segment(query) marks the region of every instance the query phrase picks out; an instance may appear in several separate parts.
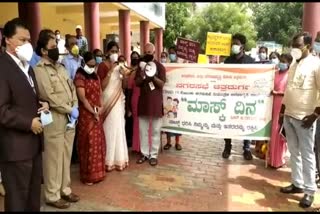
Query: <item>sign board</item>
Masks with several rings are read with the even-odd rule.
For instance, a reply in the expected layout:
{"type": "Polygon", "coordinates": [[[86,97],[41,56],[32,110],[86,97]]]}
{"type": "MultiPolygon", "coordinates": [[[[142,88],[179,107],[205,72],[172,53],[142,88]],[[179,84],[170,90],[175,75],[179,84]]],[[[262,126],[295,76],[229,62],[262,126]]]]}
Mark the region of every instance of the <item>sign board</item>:
{"type": "Polygon", "coordinates": [[[218,138],[245,139],[250,140],[266,140],[270,139],[272,115],[273,97],[269,94],[273,90],[274,84],[275,66],[271,64],[252,64],[248,65],[240,64],[210,64],[206,65],[194,64],[165,64],[168,80],[165,85],[163,90],[164,112],[162,131],[199,136],[218,138]]]}
{"type": "Polygon", "coordinates": [[[211,55],[226,56],[230,56],[231,48],[231,44],[232,36],[231,34],[227,34],[219,33],[208,32],[207,34],[206,47],[206,55],[211,55]]]}
{"type": "Polygon", "coordinates": [[[208,56],[201,54],[199,54],[198,57],[198,64],[208,64],[209,63],[208,56]]]}
{"type": "Polygon", "coordinates": [[[177,40],[177,44],[176,49],[177,57],[187,60],[191,62],[197,62],[198,60],[198,56],[200,48],[200,44],[201,43],[190,40],[182,38],[178,38],[177,40]]]}

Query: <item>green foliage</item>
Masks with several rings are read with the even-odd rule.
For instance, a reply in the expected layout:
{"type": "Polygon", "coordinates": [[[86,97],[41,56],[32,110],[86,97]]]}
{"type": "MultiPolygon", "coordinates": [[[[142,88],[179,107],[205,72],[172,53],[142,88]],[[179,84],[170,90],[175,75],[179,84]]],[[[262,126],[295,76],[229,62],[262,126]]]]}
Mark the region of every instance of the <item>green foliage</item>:
{"type": "Polygon", "coordinates": [[[256,29],[258,33],[258,40],[263,41],[274,41],[285,46],[288,46],[290,41],[294,35],[302,30],[303,3],[301,2],[288,2],[284,3],[247,3],[253,12],[253,19],[256,29]]]}
{"type": "Polygon", "coordinates": [[[171,3],[166,3],[166,27],[164,33],[164,47],[168,48],[174,45],[177,38],[179,37],[183,37],[187,34],[185,29],[186,23],[195,9],[195,4],[193,3],[179,2],[173,2],[171,3]]]}
{"type": "Polygon", "coordinates": [[[217,32],[234,34],[236,33],[240,33],[244,34],[247,38],[247,42],[246,49],[248,50],[255,46],[256,35],[256,31],[254,27],[253,23],[247,11],[248,7],[247,4],[239,3],[211,3],[206,7],[202,10],[197,12],[194,17],[191,18],[187,24],[186,30],[187,34],[187,38],[189,38],[200,42],[202,50],[205,50],[205,46],[207,34],[207,32],[217,32]]]}

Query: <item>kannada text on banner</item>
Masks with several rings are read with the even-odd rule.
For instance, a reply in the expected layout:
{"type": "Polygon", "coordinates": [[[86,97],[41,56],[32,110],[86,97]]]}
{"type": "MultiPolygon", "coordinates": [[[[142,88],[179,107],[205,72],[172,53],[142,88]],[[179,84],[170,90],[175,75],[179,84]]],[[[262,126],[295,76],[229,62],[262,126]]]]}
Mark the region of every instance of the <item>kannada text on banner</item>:
{"type": "Polygon", "coordinates": [[[219,64],[215,65],[183,64],[166,64],[167,74],[167,81],[165,85],[163,94],[164,112],[162,131],[219,138],[245,139],[252,140],[269,140],[270,136],[273,98],[270,93],[274,86],[274,77],[275,69],[274,65],[265,64],[239,65],[219,64]]]}
{"type": "Polygon", "coordinates": [[[207,34],[206,47],[206,55],[228,56],[230,56],[231,46],[231,42],[232,36],[231,34],[227,34],[219,33],[208,32],[207,34]]]}

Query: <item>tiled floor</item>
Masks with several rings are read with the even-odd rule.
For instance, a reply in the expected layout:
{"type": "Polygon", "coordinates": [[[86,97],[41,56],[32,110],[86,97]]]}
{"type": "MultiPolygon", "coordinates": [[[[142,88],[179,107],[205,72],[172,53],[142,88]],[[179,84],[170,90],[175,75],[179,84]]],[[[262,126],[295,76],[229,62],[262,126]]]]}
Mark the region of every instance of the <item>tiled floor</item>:
{"type": "MultiPolygon", "coordinates": [[[[176,151],[173,146],[170,151],[163,151],[159,157],[159,166],[151,167],[147,162],[141,165],[135,163],[137,156],[131,153],[130,167],[122,172],[115,171],[107,174],[106,180],[93,186],[82,185],[79,180],[77,165],[72,166],[72,184],[73,192],[80,195],[81,201],[71,206],[67,211],[303,211],[298,205],[298,200],[303,195],[284,195],[279,192],[279,187],[289,184],[290,176],[289,167],[276,170],[264,167],[264,161],[257,159],[250,161],[245,161],[242,156],[242,142],[234,141],[232,155],[229,160],[222,160],[221,155],[223,148],[223,140],[184,136],[182,139],[183,151],[176,151]]],[[[43,204],[42,211],[52,211],[57,210],[43,204]]],[[[320,197],[316,195],[314,206],[320,206],[320,197]]],[[[3,210],[3,199],[1,199],[1,210],[3,210]]]]}

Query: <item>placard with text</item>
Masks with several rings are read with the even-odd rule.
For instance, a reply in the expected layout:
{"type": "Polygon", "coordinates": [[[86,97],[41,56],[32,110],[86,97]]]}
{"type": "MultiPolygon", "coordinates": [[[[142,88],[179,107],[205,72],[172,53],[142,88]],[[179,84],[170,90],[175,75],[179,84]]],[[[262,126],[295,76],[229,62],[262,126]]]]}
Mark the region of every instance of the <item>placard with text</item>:
{"type": "Polygon", "coordinates": [[[182,38],[178,38],[177,41],[176,52],[178,57],[189,61],[191,62],[195,62],[195,64],[198,60],[198,56],[200,48],[200,43],[198,42],[182,38]]]}

